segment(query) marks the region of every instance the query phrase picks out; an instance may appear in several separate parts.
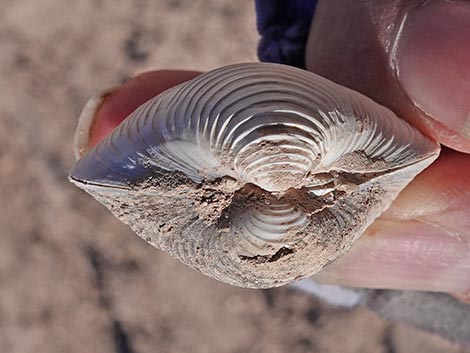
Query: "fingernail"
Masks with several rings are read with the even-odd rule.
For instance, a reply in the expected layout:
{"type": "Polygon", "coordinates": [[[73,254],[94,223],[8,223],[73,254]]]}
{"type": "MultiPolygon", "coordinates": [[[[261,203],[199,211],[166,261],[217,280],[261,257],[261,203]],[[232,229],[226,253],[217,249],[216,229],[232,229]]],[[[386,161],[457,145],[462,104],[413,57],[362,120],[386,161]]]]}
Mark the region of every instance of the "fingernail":
{"type": "Polygon", "coordinates": [[[77,127],[75,133],[73,147],[74,155],[76,160],[86,153],[90,147],[90,133],[96,119],[97,114],[105,99],[111,90],[109,90],[102,93],[96,95],[88,100],[81,112],[78,121],[77,127]]]}
{"type": "Polygon", "coordinates": [[[367,230],[348,252],[312,277],[322,283],[338,284],[356,287],[415,290],[439,291],[454,293],[467,293],[470,289],[470,279],[468,275],[470,264],[468,242],[445,232],[441,229],[428,224],[414,221],[401,222],[378,220],[367,230]]]}
{"type": "Polygon", "coordinates": [[[392,61],[395,65],[396,74],[405,93],[417,107],[432,118],[442,123],[456,132],[470,139],[470,2],[458,1],[439,0],[427,1],[418,7],[411,9],[403,21],[395,43],[392,61]]]}

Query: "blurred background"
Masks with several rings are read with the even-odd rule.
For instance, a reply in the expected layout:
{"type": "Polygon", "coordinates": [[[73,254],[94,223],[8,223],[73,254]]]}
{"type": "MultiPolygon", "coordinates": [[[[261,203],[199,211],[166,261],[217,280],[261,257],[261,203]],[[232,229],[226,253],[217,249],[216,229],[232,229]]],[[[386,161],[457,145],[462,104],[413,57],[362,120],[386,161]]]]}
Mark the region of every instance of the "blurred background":
{"type": "Polygon", "coordinates": [[[365,308],[348,310],[331,307],[308,295],[292,289],[248,290],[231,287],[205,277],[148,245],[112,216],[107,210],[67,181],[67,173],[73,163],[72,142],[77,118],[86,100],[98,91],[120,83],[139,72],[150,69],[175,68],[205,70],[232,63],[255,60],[257,38],[252,0],[131,0],[0,0],[0,319],[0,353],[106,352],[127,353],[165,352],[248,352],[397,353],[470,352],[439,338],[405,325],[388,323],[365,308]]]}

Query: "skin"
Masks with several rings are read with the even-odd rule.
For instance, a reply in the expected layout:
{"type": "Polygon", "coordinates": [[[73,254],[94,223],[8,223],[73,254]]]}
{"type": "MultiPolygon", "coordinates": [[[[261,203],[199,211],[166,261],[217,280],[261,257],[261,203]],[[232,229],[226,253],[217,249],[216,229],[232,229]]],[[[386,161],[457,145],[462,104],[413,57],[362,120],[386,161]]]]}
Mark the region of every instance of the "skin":
{"type": "MultiPolygon", "coordinates": [[[[462,1],[356,0],[323,0],[318,2],[314,22],[309,36],[306,54],[307,69],[364,94],[391,109],[398,115],[430,137],[445,146],[438,160],[408,185],[391,206],[365,233],[347,253],[315,276],[319,281],[361,287],[423,290],[449,292],[466,302],[470,297],[470,186],[470,48],[467,43],[470,36],[470,3],[462,1]]],[[[106,136],[139,105],[160,92],[195,77],[199,73],[192,71],[151,71],[137,76],[108,93],[96,114],[89,133],[89,147],[94,146],[106,136]]]]}

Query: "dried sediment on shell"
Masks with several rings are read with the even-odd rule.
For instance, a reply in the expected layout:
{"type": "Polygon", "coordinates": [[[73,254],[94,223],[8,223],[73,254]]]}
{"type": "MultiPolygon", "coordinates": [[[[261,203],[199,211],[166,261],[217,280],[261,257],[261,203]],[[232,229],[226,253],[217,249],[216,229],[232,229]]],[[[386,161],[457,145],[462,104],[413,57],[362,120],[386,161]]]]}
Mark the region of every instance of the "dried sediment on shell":
{"type": "Polygon", "coordinates": [[[438,146],[392,113],[363,96],[311,73],[282,65],[256,63],[234,65],[215,70],[164,92],[141,106],[106,139],[77,162],[71,173],[71,180],[91,194],[147,241],[207,275],[231,284],[248,287],[269,287],[281,285],[313,274],[347,250],[373,220],[384,211],[402,188],[438,156],[438,146]]]}

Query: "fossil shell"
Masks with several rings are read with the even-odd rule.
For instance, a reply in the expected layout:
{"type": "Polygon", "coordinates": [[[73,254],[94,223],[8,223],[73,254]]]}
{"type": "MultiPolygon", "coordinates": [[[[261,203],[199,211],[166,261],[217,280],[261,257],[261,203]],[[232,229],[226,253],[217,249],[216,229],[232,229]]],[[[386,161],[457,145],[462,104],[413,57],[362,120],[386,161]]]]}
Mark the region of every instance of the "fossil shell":
{"type": "Polygon", "coordinates": [[[234,285],[259,288],[278,286],[314,274],[349,248],[367,226],[387,208],[400,190],[437,157],[440,148],[390,111],[359,94],[311,73],[282,65],[253,63],[229,66],[212,71],[162,93],[141,106],[108,137],[78,161],[69,178],[101,202],[145,240],[176,257],[186,264],[212,277],[234,285]]]}

